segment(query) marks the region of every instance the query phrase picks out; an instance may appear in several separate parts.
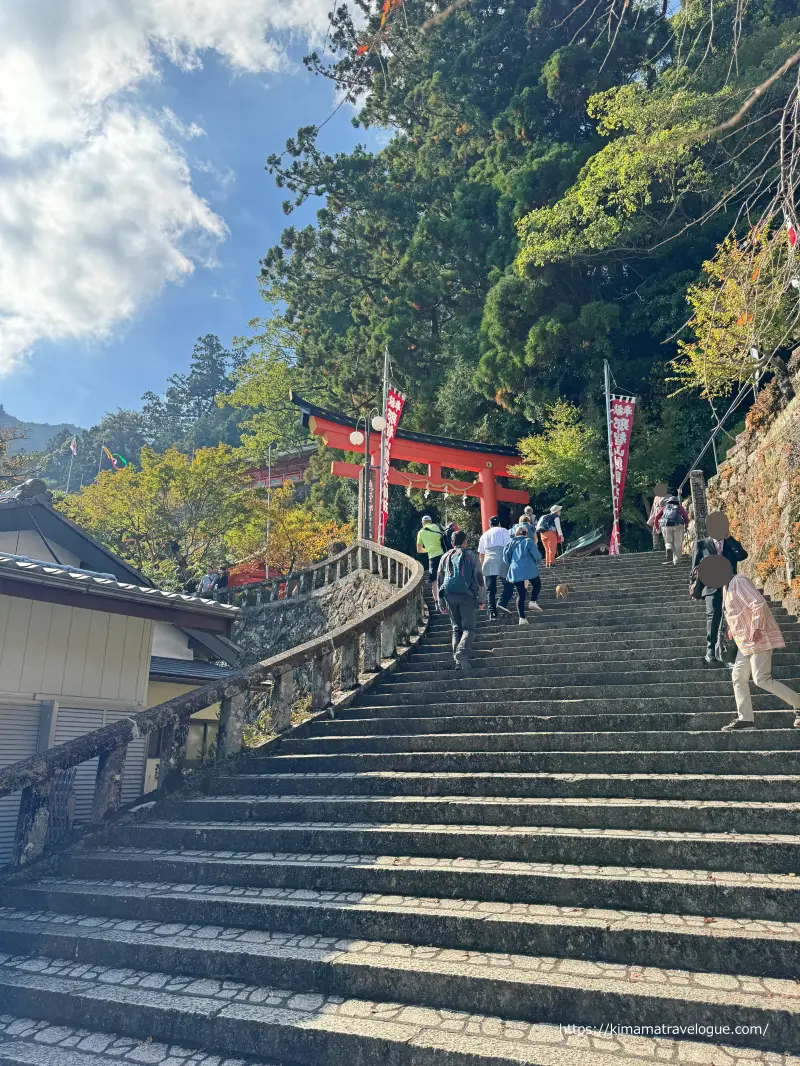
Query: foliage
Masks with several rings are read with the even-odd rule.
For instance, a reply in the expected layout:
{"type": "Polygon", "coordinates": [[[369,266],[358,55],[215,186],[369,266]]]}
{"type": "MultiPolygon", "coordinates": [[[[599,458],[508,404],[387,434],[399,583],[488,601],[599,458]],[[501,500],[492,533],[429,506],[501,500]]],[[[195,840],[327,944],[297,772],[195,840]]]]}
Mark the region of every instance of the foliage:
{"type": "Polygon", "coordinates": [[[290,400],[290,391],[296,391],[308,400],[324,403],[330,390],[318,384],[313,374],[297,366],[294,332],[277,319],[267,321],[255,319],[250,322],[250,329],[258,331],[246,338],[237,338],[235,342],[243,357],[233,376],[233,391],[217,400],[244,414],[240,427],[242,443],[256,461],[263,462],[270,444],[288,447],[307,439],[307,434],[301,425],[298,409],[290,400]]]}
{"type": "Polygon", "coordinates": [[[606,517],[608,509],[609,486],[607,460],[603,451],[604,443],[600,428],[583,420],[580,409],[560,399],[547,409],[543,433],[524,438],[518,443],[523,462],[510,469],[513,474],[527,484],[533,494],[562,504],[566,517],[576,526],[596,525],[606,517]]]}
{"type": "Polygon", "coordinates": [[[694,313],[688,324],[694,339],[678,341],[680,357],[673,364],[677,381],[685,388],[697,388],[707,397],[725,396],[753,375],[754,361],[751,350],[770,354],[796,341],[798,336],[795,322],[797,294],[792,288],[787,292],[781,280],[791,248],[783,229],[776,240],[769,232],[752,233],[744,242],[727,238],[713,258],[703,264],[704,280],[689,287],[687,296],[694,313]]]}
{"type": "Polygon", "coordinates": [[[268,500],[265,493],[259,493],[249,509],[247,520],[231,530],[226,542],[238,560],[263,558],[269,567],[285,573],[302,568],[325,557],[329,552],[331,544],[337,541],[351,542],[354,536],[354,526],[327,518],[315,509],[297,506],[294,501],[294,490],[290,481],[272,492],[268,500]]]}
{"type": "Polygon", "coordinates": [[[60,510],[132,564],[161,588],[190,588],[208,567],[227,560],[235,531],[250,520],[255,496],[247,481],[242,457],[227,445],[198,449],[191,458],[172,446],[162,456],[146,446],[141,453],[141,470],[131,466],[119,471],[103,471],[94,483],[60,500],[57,505],[60,510]]]}
{"type": "Polygon", "coordinates": [[[9,446],[16,441],[24,440],[26,435],[24,429],[14,426],[0,426],[0,492],[7,490],[30,474],[35,467],[37,458],[35,454],[19,452],[9,455],[9,446]]]}
{"type": "Polygon", "coordinates": [[[223,399],[233,388],[231,375],[243,362],[243,352],[226,350],[215,335],[206,335],[196,341],[188,374],[171,376],[164,397],[159,397],[151,392],[145,394],[141,411],[120,409],[104,416],[95,427],[75,434],[77,449],[70,476],[70,443],[74,434],[67,429],[51,439],[41,473],[55,489],[65,490],[69,478],[71,491],[76,492],[83,486],[91,484],[102,470],[109,470],[111,464],[102,451],[103,444],[114,454],[122,454],[130,464],[138,465],[141,448],[148,447],[157,452],[163,452],[174,445],[188,454],[195,448],[214,447],[220,443],[239,444],[239,431],[234,410],[223,399]]]}

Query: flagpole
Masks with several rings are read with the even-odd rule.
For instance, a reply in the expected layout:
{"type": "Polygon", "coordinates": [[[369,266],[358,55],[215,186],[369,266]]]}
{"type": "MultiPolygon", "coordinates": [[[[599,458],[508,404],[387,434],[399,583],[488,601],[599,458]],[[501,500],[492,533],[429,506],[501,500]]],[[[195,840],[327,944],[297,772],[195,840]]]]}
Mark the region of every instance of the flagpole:
{"type": "Polygon", "coordinates": [[[68,470],[68,474],[66,490],[66,494],[69,494],[70,489],[71,477],[75,453],[71,448],[70,453],[70,458],[68,470]]]}
{"type": "Polygon", "coordinates": [[[98,477],[100,473],[102,465],[103,455],[105,444],[104,446],[104,440],[101,445],[99,456],[98,471],[98,477]]]}
{"type": "Polygon", "coordinates": [[[612,510],[612,520],[611,543],[613,547],[616,524],[615,489],[614,482],[613,457],[611,430],[611,402],[610,379],[610,369],[608,360],[604,360],[604,377],[607,423],[608,454],[610,479],[612,510]]]}

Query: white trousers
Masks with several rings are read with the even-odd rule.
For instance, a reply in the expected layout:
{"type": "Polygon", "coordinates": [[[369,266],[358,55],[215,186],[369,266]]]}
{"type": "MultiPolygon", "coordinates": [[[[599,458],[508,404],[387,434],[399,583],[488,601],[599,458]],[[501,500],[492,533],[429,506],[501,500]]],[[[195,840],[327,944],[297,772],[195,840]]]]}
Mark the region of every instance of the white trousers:
{"type": "Polygon", "coordinates": [[[772,679],[772,649],[746,656],[739,652],[732,670],[732,678],[739,719],[750,722],[754,721],[753,709],[749,681],[751,675],[757,686],[775,695],[796,710],[800,710],[800,694],[781,682],[772,679]]]}
{"type": "Polygon", "coordinates": [[[666,551],[672,550],[673,554],[673,560],[676,564],[681,555],[683,540],[685,529],[684,524],[670,526],[662,525],[661,530],[664,540],[666,551]]]}

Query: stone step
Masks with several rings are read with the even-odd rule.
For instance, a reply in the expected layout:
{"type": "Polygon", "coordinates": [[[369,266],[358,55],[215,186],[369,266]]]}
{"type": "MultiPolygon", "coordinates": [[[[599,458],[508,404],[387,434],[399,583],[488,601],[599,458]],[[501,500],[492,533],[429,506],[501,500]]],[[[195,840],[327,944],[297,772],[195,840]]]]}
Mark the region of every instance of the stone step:
{"type": "Polygon", "coordinates": [[[252,756],[241,761],[242,770],[249,773],[325,772],[372,771],[405,771],[435,773],[577,773],[707,774],[714,773],[751,775],[792,774],[799,768],[795,751],[760,750],[746,751],[729,749],[712,751],[669,751],[645,752],[632,750],[620,751],[456,752],[452,751],[428,752],[252,756]]]}
{"type": "MultiPolygon", "coordinates": [[[[327,717],[308,722],[292,736],[298,739],[323,739],[329,736],[352,737],[428,734],[511,732],[641,732],[667,732],[677,735],[690,731],[717,732],[732,719],[726,712],[667,712],[660,714],[606,714],[572,715],[567,713],[547,716],[497,714],[433,717],[412,717],[408,716],[367,718],[337,716],[334,720],[327,717]]],[[[765,730],[793,728],[795,714],[792,710],[760,712],[756,728],[747,736],[761,736],[765,730]]],[[[282,744],[281,751],[289,750],[282,744]]]]}
{"type": "Polygon", "coordinates": [[[506,861],[542,862],[547,861],[587,862],[593,864],[661,866],[784,873],[800,870],[800,836],[757,834],[710,833],[562,827],[478,826],[430,826],[405,823],[393,825],[310,823],[297,822],[262,825],[153,819],[139,824],[121,824],[111,829],[109,840],[116,845],[152,847],[157,842],[163,847],[244,851],[322,852],[343,855],[354,853],[484,858],[506,861]]]}
{"type": "MultiPolygon", "coordinates": [[[[99,878],[109,880],[109,889],[121,894],[131,882],[146,881],[162,907],[175,890],[185,891],[192,885],[233,889],[219,894],[227,904],[258,894],[262,899],[269,898],[260,888],[281,895],[287,890],[299,904],[319,894],[321,899],[344,899],[354,904],[373,894],[491,902],[508,905],[535,904],[569,908],[603,907],[620,911],[672,913],[777,921],[796,921],[800,912],[800,879],[795,875],[632,866],[522,862],[433,857],[230,852],[180,850],[141,846],[66,853],[59,860],[59,874],[85,880],[88,886],[82,896],[73,881],[59,888],[55,878],[32,887],[36,897],[21,894],[14,898],[22,905],[82,914],[90,907],[94,914],[117,916],[99,878]]],[[[247,923],[241,908],[227,913],[228,923],[247,923]]]]}
{"type": "Polygon", "coordinates": [[[797,802],[800,797],[800,775],[760,776],[709,774],[683,774],[473,773],[455,774],[402,772],[249,774],[225,772],[207,779],[204,786],[208,795],[260,795],[276,792],[284,796],[309,795],[399,796],[404,795],[499,797],[590,797],[704,800],[749,800],[753,802],[797,802]]]}
{"type": "Polygon", "coordinates": [[[268,1064],[264,1059],[242,1058],[222,1058],[195,1047],[165,1042],[154,1042],[151,1037],[140,1039],[69,1026],[52,1025],[48,1021],[4,1015],[0,1019],[0,1066],[115,1066],[137,1064],[152,1064],[156,1066],[280,1066],[274,1060],[268,1064]]]}
{"type": "MultiPolygon", "coordinates": [[[[646,956],[649,968],[668,969],[672,983],[737,989],[766,981],[774,993],[796,976],[800,962],[800,925],[716,918],[712,921],[669,914],[634,915],[604,910],[520,905],[511,912],[506,905],[382,896],[356,901],[329,901],[317,893],[302,901],[272,893],[250,896],[227,909],[221,892],[177,891],[174,898],[150,898],[149,886],[135,886],[117,892],[110,885],[105,903],[117,913],[89,923],[81,915],[8,908],[0,911],[0,946],[10,956],[46,956],[94,966],[166,972],[216,982],[267,985],[381,999],[390,992],[385,971],[378,981],[368,961],[378,955],[387,967],[400,966],[397,978],[407,1003],[467,1010],[462,988],[453,996],[439,983],[419,988],[403,987],[406,964],[423,958],[472,963],[489,972],[496,967],[551,972],[617,973],[622,966],[642,968],[639,960],[646,956]],[[234,912],[247,921],[241,927],[224,924],[224,917],[234,912]]],[[[538,1006],[527,1006],[509,990],[506,1003],[484,1003],[484,1007],[519,1019],[537,1021],[538,1006]]],[[[518,991],[528,999],[532,989],[522,986],[518,991]]]]}
{"type": "Polygon", "coordinates": [[[550,752],[554,751],[587,752],[617,751],[636,752],[676,751],[735,752],[769,749],[792,751],[800,751],[800,729],[753,729],[728,733],[719,731],[585,731],[510,731],[464,732],[392,734],[359,736],[316,735],[308,738],[287,739],[279,750],[288,756],[299,754],[367,754],[429,752],[550,752]]]}
{"type": "MultiPolygon", "coordinates": [[[[629,676],[633,673],[644,675],[661,674],[663,683],[673,686],[684,676],[697,680],[708,680],[709,669],[701,660],[704,648],[698,653],[695,646],[693,654],[677,654],[668,648],[662,658],[633,656],[630,651],[606,653],[604,657],[583,661],[579,660],[545,661],[534,655],[513,657],[483,653],[471,659],[472,678],[498,680],[501,684],[504,679],[554,679],[557,684],[569,679],[575,683],[591,683],[623,674],[629,676]]],[[[452,652],[439,655],[436,661],[425,660],[406,663],[379,684],[375,691],[388,692],[399,684],[428,684],[459,679],[453,668],[453,658],[452,652]]],[[[790,675],[800,676],[800,647],[773,657],[773,677],[783,680],[790,675]]]]}
{"type": "MultiPolygon", "coordinates": [[[[593,1041],[572,1049],[569,1035],[555,1020],[568,1011],[581,1010],[581,1025],[606,1026],[609,1012],[622,1023],[664,1025],[664,1018],[698,1028],[697,1018],[729,1018],[731,1030],[746,1024],[750,1035],[725,1036],[731,1046],[743,1046],[747,1062],[753,1062],[752,1048],[793,1047],[796,1031],[795,1000],[780,983],[755,982],[736,992],[702,985],[702,981],[674,985],[659,971],[614,972],[610,978],[587,971],[548,973],[545,964],[516,972],[481,969],[466,962],[386,959],[377,954],[369,960],[377,979],[397,982],[391,990],[396,998],[402,986],[448,988],[471,1000],[467,1012],[412,1006],[396,999],[377,1001],[238,984],[216,990],[213,982],[199,983],[190,978],[170,981],[170,975],[146,971],[86,970],[80,965],[46,958],[23,962],[12,959],[0,967],[0,993],[9,1011],[37,1016],[46,1010],[50,1019],[62,1025],[79,1026],[91,1018],[94,1026],[153,1041],[180,1041],[222,1054],[245,1055],[255,1052],[303,1066],[319,1063],[328,1066],[474,1066],[478,1064],[543,1066],[633,1066],[641,1061],[642,1040],[598,1040],[609,1052],[603,1059],[593,1041]],[[536,1009],[540,1022],[511,1021],[481,1013],[488,999],[499,1002],[520,984],[528,989],[527,1002],[536,1009]],[[481,992],[483,1001],[472,1006],[470,988],[481,992]]],[[[711,1043],[693,1045],[667,1039],[653,1044],[661,1059],[691,1056],[698,1063],[703,1050],[736,1058],[711,1043]]],[[[787,1056],[780,1066],[791,1066],[787,1056]]]]}
{"type": "Polygon", "coordinates": [[[359,823],[415,823],[432,825],[547,826],[582,828],[614,828],[693,832],[793,834],[800,830],[800,803],[763,802],[590,797],[493,798],[441,796],[366,797],[354,795],[331,796],[319,795],[286,797],[269,795],[259,796],[219,796],[175,801],[168,810],[183,821],[274,823],[302,822],[359,823]]]}
{"type": "MultiPolygon", "coordinates": [[[[646,671],[633,664],[630,670],[608,670],[594,674],[579,674],[572,678],[566,672],[545,672],[533,662],[526,673],[510,678],[499,676],[487,670],[478,675],[465,675],[453,665],[450,670],[442,671],[440,680],[447,684],[449,691],[463,699],[482,693],[495,696],[498,701],[510,701],[516,692],[520,699],[534,699],[543,694],[550,698],[576,698],[593,691],[597,696],[612,695],[617,691],[623,696],[638,694],[645,690],[669,692],[676,687],[675,675],[661,670],[646,671]]],[[[725,695],[731,691],[731,674],[726,668],[701,665],[696,669],[686,664],[680,688],[691,685],[693,695],[725,695]]],[[[386,700],[396,697],[413,698],[414,703],[430,701],[431,685],[429,680],[409,680],[404,676],[398,676],[370,692],[368,698],[386,700]]],[[[796,691],[800,690],[800,672],[796,663],[776,667],[773,676],[796,691]]]]}
{"type": "MultiPolygon", "coordinates": [[[[633,655],[637,661],[663,656],[666,661],[678,660],[688,666],[688,660],[695,661],[705,653],[705,628],[693,635],[677,634],[666,643],[662,638],[653,636],[630,638],[623,635],[609,636],[600,644],[596,641],[565,643],[560,640],[548,645],[521,639],[518,645],[507,645],[500,635],[493,641],[485,641],[473,648],[472,661],[476,667],[483,664],[526,666],[579,663],[630,661],[633,655]]],[[[443,640],[434,646],[427,638],[411,651],[398,670],[401,676],[405,671],[438,669],[440,664],[450,665],[452,661],[451,642],[443,640]]],[[[774,651],[774,660],[776,664],[797,656],[800,652],[800,640],[787,640],[787,648],[774,651]]],[[[517,627],[521,632],[526,627],[517,627]]]]}
{"type": "MultiPolygon", "coordinates": [[[[462,700],[456,699],[446,703],[423,703],[405,702],[398,699],[384,703],[377,692],[378,701],[373,701],[369,692],[339,713],[343,717],[401,717],[407,714],[416,717],[448,717],[454,715],[486,715],[487,711],[534,715],[627,713],[640,714],[718,712],[735,713],[735,702],[731,686],[729,695],[656,695],[641,694],[637,697],[626,695],[616,695],[526,699],[513,697],[505,700],[481,698],[483,694],[471,694],[462,700]]],[[[786,705],[772,694],[760,691],[753,686],[752,703],[755,711],[787,711],[786,705]]],[[[441,696],[441,685],[435,695],[441,696]]]]}

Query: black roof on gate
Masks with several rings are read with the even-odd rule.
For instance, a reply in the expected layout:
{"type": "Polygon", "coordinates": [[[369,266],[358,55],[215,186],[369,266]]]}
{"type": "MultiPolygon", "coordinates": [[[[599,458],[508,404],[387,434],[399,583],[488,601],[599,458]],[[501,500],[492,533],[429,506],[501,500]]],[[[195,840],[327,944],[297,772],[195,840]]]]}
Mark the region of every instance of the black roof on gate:
{"type": "MultiPolygon", "coordinates": [[[[467,441],[427,434],[413,432],[400,429],[396,433],[397,438],[416,442],[489,454],[495,454],[520,458],[517,447],[490,444],[482,442],[467,441]]],[[[319,407],[305,400],[292,390],[290,394],[291,401],[301,409],[303,426],[308,426],[309,417],[319,417],[350,428],[356,428],[356,421],[343,415],[319,407]]]]}

